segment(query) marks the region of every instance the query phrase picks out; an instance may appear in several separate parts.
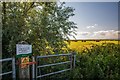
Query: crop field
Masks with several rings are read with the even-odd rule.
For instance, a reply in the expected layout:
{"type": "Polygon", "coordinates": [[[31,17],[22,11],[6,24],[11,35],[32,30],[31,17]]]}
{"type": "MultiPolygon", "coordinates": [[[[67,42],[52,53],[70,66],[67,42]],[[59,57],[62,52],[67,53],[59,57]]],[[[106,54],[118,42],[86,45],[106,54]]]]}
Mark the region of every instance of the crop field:
{"type": "Polygon", "coordinates": [[[67,44],[70,49],[75,51],[80,52],[84,49],[87,48],[91,48],[91,46],[96,45],[100,45],[110,43],[118,44],[119,41],[117,40],[107,40],[95,41],[93,40],[89,41],[85,41],[80,40],[76,41],[71,41],[68,43],[67,44]]]}

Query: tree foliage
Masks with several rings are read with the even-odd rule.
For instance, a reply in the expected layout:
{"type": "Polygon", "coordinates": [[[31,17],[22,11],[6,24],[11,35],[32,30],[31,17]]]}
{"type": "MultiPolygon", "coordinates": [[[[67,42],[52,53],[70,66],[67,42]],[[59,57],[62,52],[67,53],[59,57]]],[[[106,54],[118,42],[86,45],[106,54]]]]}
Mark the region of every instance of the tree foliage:
{"type": "Polygon", "coordinates": [[[64,6],[65,3],[60,3],[62,4],[58,6],[57,3],[53,2],[14,2],[3,2],[2,8],[2,22],[3,26],[2,31],[2,36],[3,50],[3,56],[7,56],[5,54],[15,55],[16,44],[20,42],[21,41],[25,41],[32,45],[34,54],[49,54],[51,53],[60,51],[61,49],[66,47],[64,40],[69,38],[70,35],[71,37],[71,33],[74,33],[76,28],[77,28],[75,23],[69,20],[70,17],[75,15],[74,14],[73,12],[74,10],[73,8],[64,6]]]}

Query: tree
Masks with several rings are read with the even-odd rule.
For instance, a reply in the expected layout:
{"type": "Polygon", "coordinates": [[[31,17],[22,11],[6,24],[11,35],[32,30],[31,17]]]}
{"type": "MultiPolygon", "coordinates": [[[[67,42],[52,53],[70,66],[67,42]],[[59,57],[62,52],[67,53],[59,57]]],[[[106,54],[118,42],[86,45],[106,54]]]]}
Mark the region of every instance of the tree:
{"type": "Polygon", "coordinates": [[[53,51],[58,51],[62,50],[63,47],[67,47],[64,41],[65,40],[70,38],[68,36],[75,32],[76,27],[77,28],[75,23],[71,21],[69,21],[70,16],[74,16],[74,12],[73,14],[74,9],[70,7],[65,7],[64,4],[66,3],[62,3],[59,7],[56,2],[27,2],[23,3],[17,2],[18,3],[13,2],[7,3],[3,2],[3,9],[2,13],[3,17],[2,18],[3,28],[2,32],[3,36],[2,42],[3,42],[2,48],[3,52],[3,56],[6,56],[8,53],[12,55],[15,54],[15,48],[17,43],[21,41],[25,41],[32,45],[34,54],[49,54],[55,52],[53,51]],[[49,47],[49,51],[48,49],[49,47]]]}

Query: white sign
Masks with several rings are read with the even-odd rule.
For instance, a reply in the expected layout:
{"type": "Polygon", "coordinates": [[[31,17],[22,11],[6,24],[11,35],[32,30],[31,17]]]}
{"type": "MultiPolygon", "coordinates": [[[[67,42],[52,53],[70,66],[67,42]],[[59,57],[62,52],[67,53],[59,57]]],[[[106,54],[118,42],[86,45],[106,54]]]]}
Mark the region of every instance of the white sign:
{"type": "Polygon", "coordinates": [[[28,54],[32,53],[32,45],[24,44],[16,44],[16,51],[17,55],[24,54],[28,54]]]}

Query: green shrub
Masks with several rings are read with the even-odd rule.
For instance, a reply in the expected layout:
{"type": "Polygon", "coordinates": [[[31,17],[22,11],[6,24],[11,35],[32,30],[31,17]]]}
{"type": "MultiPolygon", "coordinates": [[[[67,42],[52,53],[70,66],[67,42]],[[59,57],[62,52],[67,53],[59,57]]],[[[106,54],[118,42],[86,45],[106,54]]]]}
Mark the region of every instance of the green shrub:
{"type": "Polygon", "coordinates": [[[71,77],[69,78],[74,79],[72,78],[76,79],[85,78],[95,79],[97,78],[98,80],[100,79],[104,80],[102,79],[116,79],[114,80],[118,79],[116,80],[120,79],[120,52],[119,54],[120,45],[109,43],[111,44],[104,44],[97,46],[99,45],[93,45],[91,49],[87,49],[87,48],[82,51],[82,52],[77,54],[76,67],[71,73],[71,77]]]}

